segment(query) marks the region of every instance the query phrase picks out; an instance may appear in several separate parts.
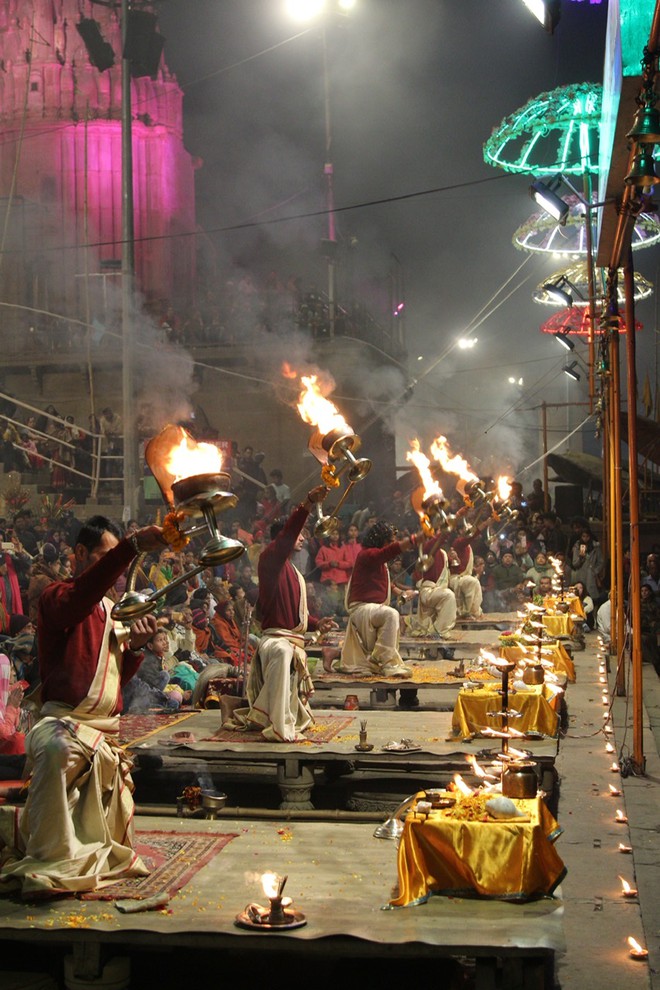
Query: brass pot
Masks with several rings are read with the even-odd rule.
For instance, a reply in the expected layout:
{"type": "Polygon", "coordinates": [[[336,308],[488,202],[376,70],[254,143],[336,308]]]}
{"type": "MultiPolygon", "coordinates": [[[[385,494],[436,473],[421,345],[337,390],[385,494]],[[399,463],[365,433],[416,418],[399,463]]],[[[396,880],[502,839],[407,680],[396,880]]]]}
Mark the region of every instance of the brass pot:
{"type": "Polygon", "coordinates": [[[525,684],[532,685],[544,684],[544,667],[540,664],[526,666],[523,672],[522,679],[525,684]]]}
{"type": "Polygon", "coordinates": [[[530,761],[511,762],[505,769],[502,778],[502,793],[505,797],[514,798],[536,798],[538,785],[535,764],[530,761]]]}

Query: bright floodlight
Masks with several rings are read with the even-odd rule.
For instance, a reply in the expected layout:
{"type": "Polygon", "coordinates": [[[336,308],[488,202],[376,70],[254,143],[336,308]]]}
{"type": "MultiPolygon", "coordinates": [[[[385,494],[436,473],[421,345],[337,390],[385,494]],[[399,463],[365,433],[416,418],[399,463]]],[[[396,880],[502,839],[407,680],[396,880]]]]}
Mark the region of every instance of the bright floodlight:
{"type": "Polygon", "coordinates": [[[540,180],[535,180],[530,187],[530,195],[534,201],[561,225],[565,224],[569,214],[569,205],[560,197],[545,183],[540,180]]]}
{"type": "Polygon", "coordinates": [[[338,5],[341,10],[348,11],[352,9],[355,6],[356,0],[338,0],[338,5]]]}
{"type": "Polygon", "coordinates": [[[458,341],[458,345],[460,349],[473,349],[477,342],[478,342],[478,338],[460,338],[458,341]]]}
{"type": "Polygon", "coordinates": [[[561,277],[555,282],[548,282],[543,285],[543,292],[553,301],[570,308],[573,304],[573,297],[569,292],[562,288],[562,285],[567,284],[565,277],[561,277]]]}
{"type": "Polygon", "coordinates": [[[539,21],[551,35],[559,20],[560,12],[560,4],[559,0],[522,0],[525,5],[539,21]]]}
{"type": "Polygon", "coordinates": [[[325,7],[325,0],[286,0],[286,7],[288,15],[293,19],[301,21],[310,20],[319,15],[325,7]]]}
{"type": "Polygon", "coordinates": [[[573,351],[575,346],[568,336],[568,331],[560,331],[555,331],[554,335],[558,342],[568,351],[573,351]]]}
{"type": "Polygon", "coordinates": [[[579,382],[581,378],[580,374],[575,370],[577,365],[577,361],[574,361],[569,364],[563,367],[562,370],[566,375],[575,381],[579,382]]]}

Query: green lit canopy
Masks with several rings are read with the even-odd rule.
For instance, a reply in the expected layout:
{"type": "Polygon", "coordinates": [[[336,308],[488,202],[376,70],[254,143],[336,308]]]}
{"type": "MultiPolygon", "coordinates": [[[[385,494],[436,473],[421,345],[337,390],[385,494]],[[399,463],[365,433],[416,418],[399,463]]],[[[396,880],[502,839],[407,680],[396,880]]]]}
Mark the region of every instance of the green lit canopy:
{"type": "Polygon", "coordinates": [[[543,177],[561,172],[567,175],[581,176],[587,173],[597,174],[602,94],[602,86],[595,83],[580,83],[561,87],[538,96],[514,113],[504,119],[484,145],[484,159],[489,164],[506,170],[543,177]]]}

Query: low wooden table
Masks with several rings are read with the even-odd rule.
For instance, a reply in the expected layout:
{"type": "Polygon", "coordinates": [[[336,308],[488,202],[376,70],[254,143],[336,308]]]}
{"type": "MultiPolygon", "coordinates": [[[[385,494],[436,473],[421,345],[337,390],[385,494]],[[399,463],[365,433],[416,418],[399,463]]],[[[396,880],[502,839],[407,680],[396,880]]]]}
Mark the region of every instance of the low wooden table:
{"type": "MultiPolygon", "coordinates": [[[[193,713],[188,719],[153,733],[145,739],[127,747],[139,761],[141,755],[161,758],[163,770],[219,773],[229,764],[266,767],[275,766],[282,799],[281,808],[312,809],[311,792],[314,782],[314,768],[330,762],[349,761],[358,769],[399,770],[470,773],[465,757],[497,744],[490,741],[446,741],[451,731],[451,714],[447,712],[376,711],[365,713],[340,712],[351,720],[330,742],[274,743],[257,741],[257,734],[247,733],[244,740],[220,741],[210,739],[222,724],[219,711],[193,713]],[[413,751],[388,752],[383,748],[388,742],[410,739],[417,745],[413,751]],[[356,751],[361,721],[367,722],[368,741],[374,748],[369,752],[356,751]],[[178,743],[174,733],[188,730],[194,738],[193,742],[178,743]]],[[[541,768],[541,774],[548,773],[544,788],[552,791],[558,743],[554,738],[524,744],[541,768]]],[[[315,711],[315,716],[338,716],[336,711],[315,711]]]]}
{"type": "Polygon", "coordinates": [[[85,972],[91,985],[102,986],[100,970],[109,957],[131,955],[148,961],[163,983],[175,972],[196,970],[197,953],[216,956],[218,974],[250,961],[252,977],[267,986],[269,969],[277,988],[285,984],[278,976],[285,970],[314,974],[341,961],[346,985],[352,985],[356,965],[362,975],[369,966],[386,987],[388,967],[405,964],[410,983],[425,984],[431,972],[440,975],[453,959],[474,959],[480,986],[495,986],[497,970],[505,965],[515,984],[533,990],[553,990],[554,956],[565,949],[560,895],[522,907],[514,904],[434,897],[428,904],[409,910],[382,910],[388,905],[396,879],[397,843],[373,838],[374,824],[315,822],[250,821],[225,818],[213,822],[149,816],[136,818],[136,829],[236,835],[219,854],[202,867],[164,910],[122,915],[111,903],[65,899],[26,905],[18,897],[0,900],[0,939],[6,946],[5,960],[14,952],[34,955],[36,965],[42,951],[73,955],[77,973],[85,972]],[[235,918],[251,902],[264,903],[259,876],[270,869],[289,877],[285,893],[292,895],[295,908],[306,915],[306,926],[281,933],[250,932],[236,927],[235,918]]]}

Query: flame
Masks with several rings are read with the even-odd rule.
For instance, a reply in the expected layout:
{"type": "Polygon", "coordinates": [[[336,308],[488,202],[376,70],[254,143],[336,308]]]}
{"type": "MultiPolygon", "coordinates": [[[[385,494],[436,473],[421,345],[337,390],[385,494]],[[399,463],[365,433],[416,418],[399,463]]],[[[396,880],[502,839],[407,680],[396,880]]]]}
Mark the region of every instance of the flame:
{"type": "Polygon", "coordinates": [[[619,843],[618,848],[619,852],[624,853],[628,853],[632,852],[632,847],[628,845],[622,844],[624,843],[619,843]]]}
{"type": "Polygon", "coordinates": [[[456,773],[453,778],[456,788],[461,794],[465,796],[469,796],[474,793],[473,789],[465,782],[460,774],[456,773]]]}
{"type": "Polygon", "coordinates": [[[485,771],[479,764],[475,756],[473,755],[466,756],[466,760],[472,768],[475,775],[479,777],[484,779],[488,776],[485,771]]]}
{"type": "Polygon", "coordinates": [[[440,486],[433,476],[430,469],[430,460],[421,450],[420,442],[417,438],[413,438],[410,443],[411,448],[406,455],[406,460],[414,464],[418,471],[424,490],[424,494],[423,499],[425,500],[432,496],[438,496],[443,497],[443,493],[440,486]]]}
{"type": "Polygon", "coordinates": [[[265,895],[269,898],[273,898],[277,896],[280,882],[280,877],[276,874],[272,872],[266,872],[260,876],[260,880],[265,895]]]}
{"type": "Polygon", "coordinates": [[[528,759],[528,753],[510,746],[508,751],[509,755],[517,759],[528,759]]]}
{"type": "Polygon", "coordinates": [[[335,430],[340,431],[345,434],[353,434],[352,430],[338,411],[335,405],[322,394],[317,375],[301,376],[301,382],[304,387],[299,396],[297,407],[303,421],[317,427],[320,433],[324,435],[335,430]]]}
{"type": "Polygon", "coordinates": [[[497,483],[498,496],[500,500],[504,502],[509,499],[511,492],[511,485],[508,478],[505,476],[499,476],[497,483]]]}
{"type": "Polygon", "coordinates": [[[638,954],[642,954],[643,955],[647,954],[647,950],[645,950],[632,936],[628,936],[628,943],[632,951],[638,954]]]}
{"type": "Polygon", "coordinates": [[[164,466],[169,473],[176,481],[202,474],[213,474],[222,470],[222,454],[218,447],[212,444],[195,441],[191,438],[183,437],[179,444],[171,449],[164,466]]]}
{"type": "Polygon", "coordinates": [[[621,795],[621,791],[613,785],[610,784],[609,787],[610,792],[612,796],[619,796],[621,795]]]}
{"type": "Polygon", "coordinates": [[[458,454],[452,455],[450,452],[447,439],[443,436],[439,436],[431,444],[431,453],[434,459],[439,463],[446,472],[456,475],[466,482],[478,482],[479,478],[471,470],[466,460],[458,454]]]}
{"type": "Polygon", "coordinates": [[[616,821],[621,822],[626,822],[627,818],[624,813],[622,809],[617,809],[616,814],[616,821]]]}
{"type": "Polygon", "coordinates": [[[287,361],[283,361],[281,369],[282,376],[288,379],[293,379],[297,378],[297,373],[287,361]]]}
{"type": "Polygon", "coordinates": [[[606,752],[611,753],[615,752],[615,748],[612,743],[608,741],[606,744],[605,748],[606,752]]]}

